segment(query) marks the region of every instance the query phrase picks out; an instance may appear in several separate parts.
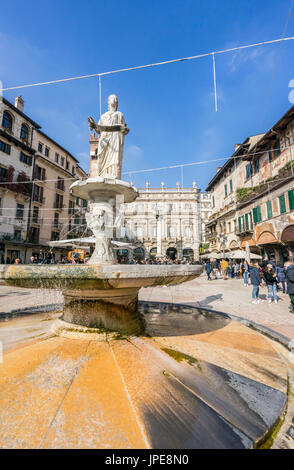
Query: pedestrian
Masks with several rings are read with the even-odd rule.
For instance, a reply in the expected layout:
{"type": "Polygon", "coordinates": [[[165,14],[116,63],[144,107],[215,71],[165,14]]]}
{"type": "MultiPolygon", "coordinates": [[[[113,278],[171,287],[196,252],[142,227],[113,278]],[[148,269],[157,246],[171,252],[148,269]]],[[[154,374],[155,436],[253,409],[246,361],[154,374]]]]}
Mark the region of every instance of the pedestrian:
{"type": "Polygon", "coordinates": [[[235,279],[239,278],[240,270],[240,265],[236,262],[234,266],[234,278],[237,278],[235,279]]]}
{"type": "Polygon", "coordinates": [[[285,292],[286,294],[286,274],[285,270],[284,265],[281,261],[276,267],[276,273],[278,282],[283,286],[278,290],[282,290],[284,294],[285,292]]]}
{"type": "Polygon", "coordinates": [[[253,262],[252,266],[249,267],[251,281],[252,287],[253,285],[252,294],[252,303],[254,304],[258,304],[262,301],[259,297],[259,289],[261,285],[262,287],[262,281],[260,275],[258,262],[253,262]]]}
{"type": "Polygon", "coordinates": [[[271,303],[273,299],[276,304],[278,303],[277,290],[277,276],[273,268],[272,264],[268,264],[265,270],[263,275],[268,291],[268,302],[271,303]]]}
{"type": "Polygon", "coordinates": [[[290,262],[286,262],[285,265],[286,278],[287,286],[287,292],[290,298],[290,306],[289,308],[291,313],[294,313],[294,264],[290,262]]]}
{"type": "Polygon", "coordinates": [[[248,260],[244,260],[244,261],[241,266],[243,279],[245,288],[246,287],[248,287],[249,268],[249,265],[247,261],[248,260]]]}
{"type": "Polygon", "coordinates": [[[212,280],[210,276],[212,268],[211,269],[211,265],[210,260],[207,260],[205,265],[205,269],[207,276],[207,280],[212,280]]]}
{"type": "Polygon", "coordinates": [[[215,259],[212,264],[213,272],[215,280],[216,280],[218,275],[219,275],[219,264],[217,260],[215,259]]]}
{"type": "Polygon", "coordinates": [[[221,265],[221,272],[224,280],[228,279],[227,278],[227,274],[228,266],[229,266],[227,260],[223,259],[222,258],[221,265]]]}

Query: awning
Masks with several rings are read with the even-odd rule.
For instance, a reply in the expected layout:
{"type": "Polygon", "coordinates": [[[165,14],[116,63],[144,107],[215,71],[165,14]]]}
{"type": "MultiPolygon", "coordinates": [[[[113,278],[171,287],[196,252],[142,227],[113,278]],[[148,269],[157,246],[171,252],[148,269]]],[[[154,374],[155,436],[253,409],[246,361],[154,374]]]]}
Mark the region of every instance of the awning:
{"type": "MultiPolygon", "coordinates": [[[[95,245],[96,241],[95,237],[86,237],[84,238],[78,238],[68,239],[53,241],[48,242],[48,245],[52,247],[68,247],[77,245],[81,243],[85,245],[90,244],[95,245]]],[[[114,249],[128,248],[133,249],[137,246],[126,242],[121,242],[116,240],[112,240],[111,242],[113,246],[114,249]]]]}
{"type": "MultiPolygon", "coordinates": [[[[227,253],[227,256],[231,259],[244,259],[247,257],[245,251],[238,249],[227,253]]],[[[250,253],[250,258],[253,259],[262,259],[262,256],[259,255],[254,253],[250,253]]]]}

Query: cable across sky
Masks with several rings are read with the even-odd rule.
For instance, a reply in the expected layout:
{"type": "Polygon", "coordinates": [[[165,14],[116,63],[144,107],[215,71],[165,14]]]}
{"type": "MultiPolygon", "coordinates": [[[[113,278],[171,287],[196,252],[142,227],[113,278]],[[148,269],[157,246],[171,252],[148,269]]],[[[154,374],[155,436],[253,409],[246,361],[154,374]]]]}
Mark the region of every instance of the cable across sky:
{"type": "Polygon", "coordinates": [[[98,77],[130,71],[165,65],[184,61],[193,60],[210,56],[214,57],[216,54],[220,54],[232,52],[239,50],[260,46],[264,45],[268,45],[281,42],[286,41],[294,40],[294,37],[286,37],[262,42],[235,47],[217,51],[213,51],[205,53],[192,56],[185,57],[162,61],[154,63],[136,66],[132,66],[120,69],[110,71],[102,72],[86,75],[54,80],[48,81],[15,86],[7,87],[0,89],[0,92],[11,90],[20,89],[31,87],[54,84],[76,80],[84,79],[89,78],[98,77]]]}

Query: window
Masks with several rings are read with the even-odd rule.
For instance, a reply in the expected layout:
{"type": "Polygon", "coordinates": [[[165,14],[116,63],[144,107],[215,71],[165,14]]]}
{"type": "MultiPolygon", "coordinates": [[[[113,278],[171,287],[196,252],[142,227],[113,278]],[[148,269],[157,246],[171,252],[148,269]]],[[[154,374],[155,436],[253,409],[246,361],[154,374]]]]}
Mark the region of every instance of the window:
{"type": "Polygon", "coordinates": [[[7,175],[7,168],[1,167],[0,168],[0,179],[6,179],[7,175]]]}
{"type": "Polygon", "coordinates": [[[43,151],[43,144],[39,142],[38,147],[38,152],[42,153],[43,151]]]}
{"type": "Polygon", "coordinates": [[[294,210],[294,190],[290,190],[289,192],[288,190],[289,207],[290,211],[294,210]]]}
{"type": "Polygon", "coordinates": [[[61,166],[64,166],[64,157],[61,157],[60,162],[61,166]]]}
{"type": "Polygon", "coordinates": [[[154,226],[152,228],[152,237],[156,237],[157,235],[157,228],[158,227],[154,226]]]}
{"type": "Polygon", "coordinates": [[[250,178],[252,176],[253,172],[252,164],[250,163],[246,165],[246,179],[250,178]]]}
{"type": "Polygon", "coordinates": [[[45,153],[44,151],[45,156],[49,158],[49,154],[50,150],[48,147],[45,147],[45,153]]]}
{"type": "Polygon", "coordinates": [[[6,129],[12,130],[12,123],[13,121],[11,115],[6,111],[4,111],[2,121],[2,127],[4,127],[6,129]]]}
{"type": "Polygon", "coordinates": [[[229,183],[230,189],[230,193],[234,192],[233,191],[233,184],[231,179],[229,183]]]}
{"type": "Polygon", "coordinates": [[[72,169],[72,175],[75,176],[75,167],[73,164],[72,169]]]}
{"type": "Polygon", "coordinates": [[[286,205],[285,200],[285,196],[284,194],[280,196],[279,197],[280,213],[281,214],[286,212],[286,205]]]}
{"type": "Polygon", "coordinates": [[[37,180],[44,181],[45,181],[46,177],[46,172],[45,168],[42,168],[36,165],[34,172],[34,176],[37,180]]]}
{"type": "Polygon", "coordinates": [[[137,231],[136,229],[137,234],[137,238],[142,238],[143,236],[143,227],[141,226],[137,226],[137,231]]]}
{"type": "Polygon", "coordinates": [[[69,161],[66,161],[66,170],[70,170],[69,169],[70,166],[69,161]]]}
{"type": "Polygon", "coordinates": [[[55,241],[59,240],[59,234],[60,233],[53,231],[51,233],[51,241],[55,241]]]}
{"type": "Polygon", "coordinates": [[[174,238],[175,236],[175,227],[171,226],[169,226],[168,229],[168,237],[174,238]]]}
{"type": "Polygon", "coordinates": [[[55,162],[58,163],[59,163],[59,154],[57,153],[55,153],[55,162]]]}
{"type": "Polygon", "coordinates": [[[14,230],[14,239],[17,241],[21,241],[21,230],[14,230]]]}
{"type": "Polygon", "coordinates": [[[245,221],[244,226],[245,224],[245,230],[249,230],[249,215],[247,212],[245,215],[244,223],[245,221]]]}
{"type": "Polygon", "coordinates": [[[226,183],[224,187],[225,191],[225,196],[229,195],[228,194],[227,188],[227,184],[226,183]]]}
{"type": "Polygon", "coordinates": [[[83,198],[82,202],[82,206],[85,208],[87,208],[87,200],[84,200],[83,198]]]}
{"type": "Polygon", "coordinates": [[[74,203],[71,199],[69,202],[68,214],[74,214],[74,203]]]}
{"type": "Polygon", "coordinates": [[[22,124],[21,128],[20,137],[21,139],[28,140],[29,132],[29,131],[28,127],[24,124],[22,124]]]}
{"type": "Polygon", "coordinates": [[[267,217],[268,219],[272,218],[272,203],[271,201],[267,201],[266,205],[267,209],[267,217]]]}
{"type": "Polygon", "coordinates": [[[32,222],[34,223],[38,223],[39,213],[39,208],[36,206],[33,207],[33,211],[32,222]]]}
{"type": "Polygon", "coordinates": [[[24,205],[22,204],[17,204],[16,214],[16,218],[19,219],[23,219],[24,215],[24,205]]]}
{"type": "Polygon", "coordinates": [[[54,207],[57,209],[62,209],[63,205],[63,196],[58,194],[56,194],[54,207]]]}
{"type": "Polygon", "coordinates": [[[215,198],[216,197],[212,196],[212,206],[214,209],[215,205],[215,198]]]}
{"type": "Polygon", "coordinates": [[[11,151],[11,145],[8,144],[2,141],[0,141],[0,151],[1,151],[9,155],[10,155],[11,151]]]}
{"type": "Polygon", "coordinates": [[[60,177],[58,177],[57,184],[56,183],[56,188],[63,191],[65,190],[64,179],[60,177]]]}
{"type": "Polygon", "coordinates": [[[278,139],[276,140],[275,153],[275,157],[277,157],[281,154],[280,143],[280,139],[278,139]]]}
{"type": "Polygon", "coordinates": [[[269,162],[272,162],[272,150],[269,150],[268,152],[269,162]]]}
{"type": "Polygon", "coordinates": [[[44,202],[43,197],[43,187],[37,186],[39,185],[34,184],[33,200],[41,203],[44,202]]]}
{"type": "Polygon", "coordinates": [[[32,166],[32,156],[29,156],[25,154],[21,151],[20,154],[20,161],[30,166],[32,166]]]}
{"type": "Polygon", "coordinates": [[[192,237],[191,236],[191,231],[189,226],[186,226],[184,229],[184,236],[188,238],[192,237]]]}
{"type": "Polygon", "coordinates": [[[256,223],[261,222],[262,220],[261,210],[261,206],[257,206],[256,208],[253,208],[253,222],[256,223]]]}
{"type": "Polygon", "coordinates": [[[141,204],[137,204],[137,212],[139,213],[143,213],[143,205],[141,204]]]}
{"type": "Polygon", "coordinates": [[[255,162],[254,167],[255,173],[258,173],[260,168],[260,165],[259,160],[258,158],[255,162]]]}

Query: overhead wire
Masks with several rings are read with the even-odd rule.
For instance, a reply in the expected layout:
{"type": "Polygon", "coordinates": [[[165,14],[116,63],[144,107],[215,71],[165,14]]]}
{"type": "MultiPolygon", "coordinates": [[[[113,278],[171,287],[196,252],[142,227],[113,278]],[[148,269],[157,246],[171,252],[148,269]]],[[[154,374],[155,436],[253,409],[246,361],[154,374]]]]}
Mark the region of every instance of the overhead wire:
{"type": "Polygon", "coordinates": [[[265,41],[257,43],[249,44],[242,46],[238,46],[226,49],[201,54],[163,61],[142,65],[122,68],[105,72],[100,72],[92,74],[48,81],[28,84],[9,87],[1,88],[0,92],[17,89],[21,89],[31,87],[54,84],[71,81],[95,77],[100,77],[108,75],[113,74],[136,70],[159,66],[179,62],[193,60],[201,58],[210,56],[216,54],[221,54],[249,48],[277,43],[284,41],[294,40],[294,37],[284,37],[273,40],[265,41]]]}

